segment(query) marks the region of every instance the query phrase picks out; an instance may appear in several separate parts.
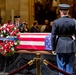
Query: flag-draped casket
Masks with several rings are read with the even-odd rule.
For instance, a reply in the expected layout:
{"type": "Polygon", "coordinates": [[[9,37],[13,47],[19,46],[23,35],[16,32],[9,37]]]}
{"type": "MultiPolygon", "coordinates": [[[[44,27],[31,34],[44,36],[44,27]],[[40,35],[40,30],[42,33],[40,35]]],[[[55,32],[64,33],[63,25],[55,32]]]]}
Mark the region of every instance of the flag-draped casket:
{"type": "Polygon", "coordinates": [[[23,50],[27,50],[25,49],[30,50],[40,50],[38,51],[43,50],[52,50],[51,41],[51,33],[21,33],[19,38],[20,42],[21,43],[17,46],[17,50],[21,50],[19,49],[23,50]]]}

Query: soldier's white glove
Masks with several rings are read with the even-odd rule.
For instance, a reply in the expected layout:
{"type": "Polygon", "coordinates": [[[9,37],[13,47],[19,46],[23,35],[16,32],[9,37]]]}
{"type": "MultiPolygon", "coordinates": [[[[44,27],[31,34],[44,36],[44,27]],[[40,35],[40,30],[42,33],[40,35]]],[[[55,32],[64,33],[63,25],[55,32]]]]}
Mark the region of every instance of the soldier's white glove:
{"type": "Polygon", "coordinates": [[[54,51],[51,52],[53,53],[51,54],[56,55],[56,52],[54,51]]]}
{"type": "Polygon", "coordinates": [[[75,40],[75,36],[74,35],[72,36],[73,40],[75,40]]]}

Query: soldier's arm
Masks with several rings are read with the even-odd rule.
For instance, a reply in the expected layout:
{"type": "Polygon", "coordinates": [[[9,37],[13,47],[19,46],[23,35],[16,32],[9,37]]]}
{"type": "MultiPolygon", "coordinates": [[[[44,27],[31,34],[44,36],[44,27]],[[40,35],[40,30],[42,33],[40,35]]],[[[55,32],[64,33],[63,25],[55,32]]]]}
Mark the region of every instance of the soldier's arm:
{"type": "Polygon", "coordinates": [[[51,34],[52,32],[51,39],[53,50],[54,51],[55,51],[56,45],[56,25],[54,21],[53,23],[52,30],[51,34]]]}

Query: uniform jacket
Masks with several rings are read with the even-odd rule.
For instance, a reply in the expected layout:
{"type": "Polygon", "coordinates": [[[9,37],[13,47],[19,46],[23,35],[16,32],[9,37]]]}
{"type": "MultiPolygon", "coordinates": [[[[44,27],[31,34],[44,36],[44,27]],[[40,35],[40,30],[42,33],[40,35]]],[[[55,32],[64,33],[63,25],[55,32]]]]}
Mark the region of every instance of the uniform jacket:
{"type": "MultiPolygon", "coordinates": [[[[23,27],[25,26],[21,23],[19,23],[18,28],[21,33],[21,27],[25,28],[23,27]]],[[[16,23],[13,24],[16,26],[16,23]]]]}
{"type": "Polygon", "coordinates": [[[51,38],[53,50],[57,52],[55,53],[71,53],[76,52],[75,48],[76,50],[76,43],[74,42],[76,42],[72,37],[72,35],[76,35],[76,27],[75,29],[76,25],[75,27],[75,21],[67,16],[64,16],[58,19],[53,22],[52,31],[52,37],[51,35],[52,40],[51,38]]]}

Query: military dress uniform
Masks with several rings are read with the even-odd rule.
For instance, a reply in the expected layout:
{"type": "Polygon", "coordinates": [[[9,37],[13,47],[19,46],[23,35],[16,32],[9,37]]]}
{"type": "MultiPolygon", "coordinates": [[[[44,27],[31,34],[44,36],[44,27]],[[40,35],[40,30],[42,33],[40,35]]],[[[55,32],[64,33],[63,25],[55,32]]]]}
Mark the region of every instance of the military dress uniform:
{"type": "MultiPolygon", "coordinates": [[[[76,35],[75,21],[71,18],[68,17],[70,16],[64,16],[66,15],[62,16],[62,17],[58,19],[53,22],[52,31],[52,37],[51,35],[52,40],[51,38],[53,50],[54,52],[55,50],[57,54],[56,55],[58,68],[67,72],[71,74],[72,74],[73,70],[73,62],[74,58],[75,46],[75,44],[76,46],[75,41],[72,37],[74,35],[76,35]]],[[[61,4],[59,5],[60,9],[65,10],[67,10],[71,7],[69,5],[65,4],[61,4]]],[[[59,75],[65,75],[60,73],[59,73],[59,75]]]]}
{"type": "MultiPolygon", "coordinates": [[[[24,25],[22,23],[18,22],[17,24],[15,20],[14,25],[19,29],[20,33],[21,32],[21,28],[25,29],[24,28],[24,25]]],[[[20,17],[20,16],[14,16],[15,19],[21,18],[20,17]]]]}

